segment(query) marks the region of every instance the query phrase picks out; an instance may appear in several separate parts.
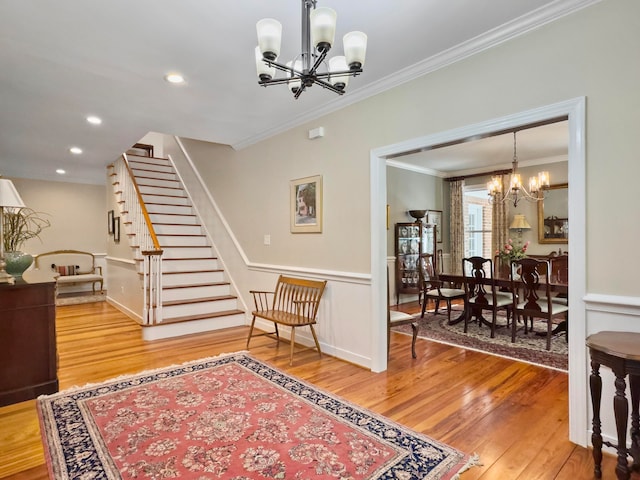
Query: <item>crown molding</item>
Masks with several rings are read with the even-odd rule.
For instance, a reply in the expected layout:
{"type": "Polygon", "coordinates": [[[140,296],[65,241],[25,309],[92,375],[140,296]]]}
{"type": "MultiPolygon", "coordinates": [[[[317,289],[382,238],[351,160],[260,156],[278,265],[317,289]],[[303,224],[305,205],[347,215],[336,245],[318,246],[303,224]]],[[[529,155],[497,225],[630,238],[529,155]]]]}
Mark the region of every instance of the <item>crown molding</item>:
{"type": "Polygon", "coordinates": [[[353,91],[343,97],[337,97],[310,112],[294,117],[289,121],[230,145],[237,150],[242,149],[295,127],[306,122],[311,121],[370,97],[374,96],[408,82],[506,42],[587,7],[601,2],[603,0],[556,0],[550,4],[537,9],[469,40],[406,68],[395,72],[381,79],[366,86],[353,91]]]}

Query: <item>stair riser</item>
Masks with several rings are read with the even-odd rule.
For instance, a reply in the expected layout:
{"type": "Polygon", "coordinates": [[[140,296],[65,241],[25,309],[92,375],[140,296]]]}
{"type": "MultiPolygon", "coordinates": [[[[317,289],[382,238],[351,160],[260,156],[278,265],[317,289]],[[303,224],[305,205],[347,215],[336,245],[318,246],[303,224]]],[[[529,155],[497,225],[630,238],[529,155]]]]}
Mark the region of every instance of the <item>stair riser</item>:
{"type": "Polygon", "coordinates": [[[187,248],[165,247],[163,250],[163,260],[170,259],[179,259],[196,258],[200,259],[204,257],[214,257],[211,247],[199,248],[187,248]]]}
{"type": "Polygon", "coordinates": [[[156,195],[179,196],[185,196],[184,191],[180,188],[174,188],[170,186],[165,187],[159,186],[139,185],[140,192],[144,195],[156,195]]]}
{"type": "Polygon", "coordinates": [[[180,246],[209,246],[209,242],[205,236],[182,236],[162,235],[158,235],[159,242],[163,247],[180,246]]]}
{"type": "Polygon", "coordinates": [[[154,229],[157,235],[203,235],[202,229],[200,225],[176,225],[158,224],[154,224],[154,229]]]}
{"type": "Polygon", "coordinates": [[[164,172],[144,170],[145,169],[137,169],[133,169],[134,176],[138,179],[139,183],[151,184],[155,184],[155,180],[172,181],[178,181],[177,176],[171,171],[164,172]]]}
{"type": "Polygon", "coordinates": [[[216,283],[225,281],[224,274],[222,271],[211,272],[210,270],[206,272],[193,272],[181,273],[165,274],[162,278],[163,286],[167,287],[172,286],[188,285],[202,283],[216,283]]]}
{"type": "Polygon", "coordinates": [[[147,210],[150,214],[168,214],[189,215],[193,214],[191,206],[173,205],[166,205],[150,204],[146,204],[147,210]]]}
{"type": "Polygon", "coordinates": [[[185,300],[190,299],[229,295],[230,293],[230,287],[227,283],[223,285],[211,285],[199,287],[195,287],[171,289],[163,289],[163,301],[168,301],[185,300]]]}
{"type": "Polygon", "coordinates": [[[194,315],[209,314],[229,310],[237,309],[237,299],[227,299],[229,300],[224,300],[169,306],[163,306],[163,318],[168,319],[185,316],[194,315]]]}
{"type": "Polygon", "coordinates": [[[209,270],[214,270],[218,268],[218,262],[214,259],[186,259],[184,260],[167,260],[162,262],[162,266],[163,272],[190,272],[192,271],[197,272],[209,270]]]}
{"type": "Polygon", "coordinates": [[[168,205],[172,205],[189,206],[190,208],[190,203],[188,197],[177,197],[158,195],[143,194],[143,199],[145,203],[152,203],[168,205]]]}
{"type": "Polygon", "coordinates": [[[246,320],[243,313],[234,315],[228,315],[207,319],[203,319],[195,321],[175,324],[161,324],[151,327],[146,327],[142,329],[143,340],[147,341],[151,341],[155,340],[211,331],[227,328],[246,325],[246,320]]]}
{"type": "Polygon", "coordinates": [[[165,172],[172,173],[174,172],[173,166],[167,161],[151,161],[145,162],[138,160],[133,160],[132,161],[130,157],[129,164],[132,169],[139,169],[165,172]]]}
{"type": "Polygon", "coordinates": [[[188,224],[192,225],[197,223],[197,217],[188,214],[174,215],[170,215],[158,213],[150,213],[150,218],[153,223],[165,223],[184,224],[188,224]]]}

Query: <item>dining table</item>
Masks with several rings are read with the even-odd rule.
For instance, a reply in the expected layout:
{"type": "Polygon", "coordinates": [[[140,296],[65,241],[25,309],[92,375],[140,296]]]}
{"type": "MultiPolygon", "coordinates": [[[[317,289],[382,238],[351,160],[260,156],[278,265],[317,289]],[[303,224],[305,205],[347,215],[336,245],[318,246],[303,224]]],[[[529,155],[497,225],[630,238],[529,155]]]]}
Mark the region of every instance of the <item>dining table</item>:
{"type": "MultiPolygon", "coordinates": [[[[504,291],[510,291],[512,288],[512,279],[503,277],[485,278],[479,279],[458,274],[442,273],[438,275],[438,280],[442,282],[447,282],[453,285],[463,285],[470,280],[476,283],[480,282],[486,285],[490,285],[492,281],[495,282],[496,287],[504,291]]],[[[549,285],[551,291],[564,296],[568,295],[568,284],[560,281],[556,279],[552,279],[552,281],[549,285]]],[[[467,300],[465,299],[462,313],[456,318],[449,320],[450,325],[459,323],[465,319],[467,310],[469,306],[467,300]]],[[[469,313],[479,321],[489,326],[492,324],[483,317],[481,309],[475,309],[469,313]]],[[[560,332],[567,331],[567,325],[566,321],[561,321],[554,329],[552,333],[556,334],[560,332]]]]}

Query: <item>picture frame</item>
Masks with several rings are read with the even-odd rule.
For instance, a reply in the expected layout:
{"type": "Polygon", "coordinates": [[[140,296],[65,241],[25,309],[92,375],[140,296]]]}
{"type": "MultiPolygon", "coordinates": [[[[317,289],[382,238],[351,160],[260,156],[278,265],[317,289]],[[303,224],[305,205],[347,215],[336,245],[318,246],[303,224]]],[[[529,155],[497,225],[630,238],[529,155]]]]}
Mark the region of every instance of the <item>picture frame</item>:
{"type": "Polygon", "coordinates": [[[386,207],[386,229],[389,230],[390,228],[390,205],[387,204],[386,207]]]}
{"type": "Polygon", "coordinates": [[[427,215],[427,224],[435,224],[435,230],[437,241],[437,243],[442,243],[442,214],[443,214],[442,210],[428,210],[427,215]]]}
{"type": "Polygon", "coordinates": [[[114,210],[109,210],[108,213],[108,232],[111,236],[114,232],[114,210]]]}
{"type": "Polygon", "coordinates": [[[322,205],[323,200],[322,187],[322,175],[315,175],[290,181],[290,229],[292,233],[322,233],[322,214],[323,210],[322,205]]]}
{"type": "Polygon", "coordinates": [[[120,217],[114,217],[114,225],[113,230],[114,240],[115,244],[120,242],[120,217]]]}

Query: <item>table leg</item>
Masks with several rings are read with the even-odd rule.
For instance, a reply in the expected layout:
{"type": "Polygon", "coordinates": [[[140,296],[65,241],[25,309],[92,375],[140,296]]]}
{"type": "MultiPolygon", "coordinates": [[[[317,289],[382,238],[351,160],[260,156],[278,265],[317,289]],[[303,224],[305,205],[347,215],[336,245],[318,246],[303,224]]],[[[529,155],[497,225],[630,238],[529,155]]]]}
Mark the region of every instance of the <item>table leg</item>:
{"type": "Polygon", "coordinates": [[[640,376],[636,375],[630,375],[630,385],[632,410],[631,417],[631,431],[630,431],[632,443],[630,452],[633,458],[633,469],[640,472],[640,416],[639,412],[640,396],[640,376]]]}
{"type": "Polygon", "coordinates": [[[602,381],[599,372],[600,364],[591,359],[592,371],[590,377],[590,387],[593,413],[592,426],[592,437],[594,468],[594,475],[597,479],[602,477],[601,462],[602,464],[602,443],[601,426],[600,411],[602,387],[602,381]]]}
{"type": "Polygon", "coordinates": [[[629,413],[628,402],[625,395],[626,385],[624,373],[620,375],[616,372],[615,387],[616,391],[614,399],[614,411],[618,438],[617,449],[617,460],[616,473],[618,480],[629,480],[630,474],[627,457],[626,434],[629,413]]]}

